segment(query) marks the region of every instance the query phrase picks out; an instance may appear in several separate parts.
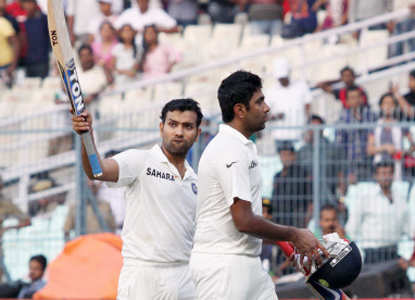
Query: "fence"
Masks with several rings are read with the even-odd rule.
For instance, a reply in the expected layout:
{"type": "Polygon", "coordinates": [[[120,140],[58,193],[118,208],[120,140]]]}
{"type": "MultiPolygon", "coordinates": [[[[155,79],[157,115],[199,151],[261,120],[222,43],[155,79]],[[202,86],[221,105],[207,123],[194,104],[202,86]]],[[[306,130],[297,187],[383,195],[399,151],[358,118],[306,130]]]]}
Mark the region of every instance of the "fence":
{"type": "MultiPolygon", "coordinates": [[[[308,126],[276,126],[271,123],[256,139],[263,179],[263,196],[271,199],[273,211],[272,218],[278,223],[308,228],[321,235],[320,210],[324,205],[331,204],[337,209],[338,223],[328,219],[325,230],[331,230],[339,225],[345,229],[346,236],[357,241],[362,248],[383,248],[383,252],[374,252],[373,261],[387,260],[398,253],[409,260],[412,254],[412,243],[410,239],[414,232],[411,221],[415,214],[415,190],[413,183],[415,168],[410,157],[403,154],[411,148],[408,138],[414,123],[404,121],[391,123],[390,127],[368,118],[366,123],[312,125],[308,126]],[[394,173],[391,177],[375,177],[373,160],[389,158],[393,163],[394,173]],[[379,182],[388,186],[389,178],[391,183],[390,204],[379,187],[379,182]],[[394,144],[395,153],[391,155],[379,149],[382,144],[394,144]],[[275,140],[275,136],[284,135],[284,132],[294,133],[291,141],[275,140]],[[379,152],[373,157],[367,153],[368,143],[379,152]]],[[[28,201],[20,207],[32,216],[32,225],[18,230],[10,230],[3,234],[2,244],[5,264],[12,278],[17,279],[26,273],[29,256],[43,252],[51,260],[61,251],[66,238],[87,232],[91,216],[98,215],[96,222],[104,232],[106,216],[99,212],[100,199],[97,203],[87,187],[80,162],[79,141],[76,137],[71,147],[75,148],[76,164],[58,164],[56,168],[36,173],[28,178],[31,189],[27,191],[28,201]],[[71,206],[77,204],[70,235],[65,235],[64,227],[71,206]],[[52,177],[58,183],[43,189],[34,187],[38,182],[52,177]]],[[[204,129],[203,138],[192,148],[190,159],[195,168],[206,143],[217,131],[218,122],[212,120],[204,129]]],[[[128,144],[100,152],[121,151],[130,147],[148,148],[159,141],[157,128],[147,128],[146,140],[137,139],[128,144]],[[153,139],[148,138],[149,131],[154,133],[153,139]]],[[[102,128],[96,130],[96,135],[101,138],[101,143],[105,146],[105,138],[121,135],[137,138],[144,129],[131,129],[102,128]]],[[[20,186],[19,181],[9,181],[3,191],[7,198],[15,200],[20,186]]],[[[31,135],[56,134],[45,130],[40,132],[34,131],[9,131],[10,135],[19,140],[31,135]]],[[[122,195],[119,191],[115,201],[110,203],[114,210],[123,210],[117,206],[122,195]]],[[[106,190],[95,194],[100,198],[110,191],[106,190]]],[[[12,225],[15,220],[6,220],[2,226],[12,225]]]]}

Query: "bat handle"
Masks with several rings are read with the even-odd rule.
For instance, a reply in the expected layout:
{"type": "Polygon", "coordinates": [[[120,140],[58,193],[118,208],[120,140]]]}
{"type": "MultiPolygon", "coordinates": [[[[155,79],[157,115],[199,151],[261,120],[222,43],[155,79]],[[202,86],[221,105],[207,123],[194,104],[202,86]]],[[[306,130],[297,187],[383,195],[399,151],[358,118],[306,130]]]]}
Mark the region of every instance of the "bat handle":
{"type": "Polygon", "coordinates": [[[284,253],[287,257],[290,257],[294,251],[293,247],[287,242],[285,241],[279,241],[275,242],[280,248],[284,253]]]}
{"type": "Polygon", "coordinates": [[[102,175],[102,171],[97,154],[96,154],[92,140],[91,134],[88,130],[88,132],[82,133],[81,136],[83,143],[85,147],[88,158],[89,163],[91,167],[94,178],[96,178],[102,175]]]}

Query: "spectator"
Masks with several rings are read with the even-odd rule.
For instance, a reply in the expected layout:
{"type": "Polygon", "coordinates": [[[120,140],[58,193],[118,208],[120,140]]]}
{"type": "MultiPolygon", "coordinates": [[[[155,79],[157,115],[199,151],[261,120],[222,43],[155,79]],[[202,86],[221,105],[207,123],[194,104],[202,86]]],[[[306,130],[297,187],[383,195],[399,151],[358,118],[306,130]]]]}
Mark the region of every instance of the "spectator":
{"type": "MultiPolygon", "coordinates": [[[[31,225],[30,219],[27,215],[22,212],[13,202],[4,195],[3,190],[3,181],[0,176],[0,238],[6,231],[14,229],[19,229],[31,225]],[[10,217],[18,219],[18,224],[11,226],[3,226],[4,221],[10,217]]],[[[0,243],[0,283],[5,275],[8,280],[10,279],[6,268],[5,268],[2,248],[0,243]]]]}
{"type": "Polygon", "coordinates": [[[282,0],[250,0],[251,4],[248,10],[248,15],[250,22],[253,34],[269,34],[271,35],[280,34],[281,32],[283,20],[283,10],[282,5],[284,1],[282,0]]]}
{"type": "Polygon", "coordinates": [[[247,0],[213,0],[208,2],[207,10],[211,18],[214,23],[233,23],[236,15],[240,12],[244,11],[246,6],[248,2],[247,0]]]}
{"type": "Polygon", "coordinates": [[[90,110],[93,114],[98,115],[98,106],[99,94],[110,84],[112,84],[113,80],[112,76],[109,70],[99,65],[95,64],[95,60],[91,46],[85,44],[80,47],[78,51],[81,67],[78,72],[78,76],[82,87],[82,91],[85,97],[84,99],[90,110]]]}
{"type": "MultiPolygon", "coordinates": [[[[291,70],[288,61],[285,59],[279,59],[274,62],[274,75],[277,80],[276,85],[269,90],[265,92],[265,97],[271,109],[271,118],[274,122],[271,124],[274,126],[304,126],[309,115],[310,111],[310,104],[312,100],[312,96],[307,84],[303,81],[290,81],[290,74],[291,70]]],[[[276,129],[271,132],[276,142],[285,140],[299,141],[303,131],[296,129],[276,129]]]]}
{"type": "MultiPolygon", "coordinates": [[[[342,195],[344,195],[346,187],[345,188],[344,177],[345,161],[344,150],[338,145],[331,142],[323,135],[323,130],[318,130],[319,164],[319,178],[317,179],[319,183],[320,199],[322,204],[330,203],[332,204],[337,203],[337,192],[342,195]]],[[[305,143],[299,150],[297,154],[297,161],[305,168],[306,168],[309,174],[313,174],[313,169],[314,163],[313,156],[318,147],[314,143],[314,130],[308,130],[305,135],[304,139],[305,143]]],[[[316,115],[312,115],[308,123],[311,125],[324,125],[325,123],[323,119],[316,115]]]]}
{"type": "MultiPolygon", "coordinates": [[[[415,3],[412,2],[409,8],[411,12],[410,16],[404,19],[397,22],[395,21],[390,22],[388,28],[392,36],[396,36],[402,34],[413,31],[415,28],[415,3]]],[[[415,38],[411,38],[406,40],[394,43],[389,46],[389,55],[390,57],[403,55],[404,51],[405,45],[407,45],[409,52],[415,51],[415,38]]]]}
{"type": "Polygon", "coordinates": [[[25,24],[27,44],[27,52],[25,59],[26,77],[39,77],[44,78],[48,76],[49,70],[49,61],[50,45],[48,29],[47,16],[41,12],[37,5],[36,0],[21,0],[22,7],[27,13],[27,18],[24,24],[25,24]]]}
{"type": "Polygon", "coordinates": [[[408,84],[409,92],[403,96],[399,93],[399,87],[397,84],[393,85],[391,91],[397,100],[399,105],[400,109],[404,116],[410,120],[413,120],[415,116],[415,70],[412,70],[409,74],[409,79],[408,84]]]}
{"type": "Polygon", "coordinates": [[[19,293],[18,298],[21,299],[31,299],[36,292],[40,290],[46,285],[46,281],[43,278],[47,265],[47,258],[43,255],[37,255],[31,257],[29,263],[29,277],[31,282],[23,286],[19,293]]]}
{"type": "MultiPolygon", "coordinates": [[[[262,251],[260,256],[264,269],[269,273],[273,280],[276,280],[274,272],[273,274],[273,269],[274,253],[276,249],[275,248],[276,246],[270,241],[264,241],[262,248],[262,251]]],[[[263,198],[262,201],[262,214],[264,218],[268,220],[272,220],[272,204],[269,198],[263,198]]]]}
{"type": "Polygon", "coordinates": [[[281,143],[278,150],[283,167],[283,169],[274,176],[273,182],[272,201],[274,216],[274,222],[279,224],[300,227],[305,227],[311,215],[312,193],[312,184],[311,177],[307,170],[301,166],[296,158],[296,153],[291,142],[281,143]]]}
{"type": "Polygon", "coordinates": [[[336,99],[342,102],[344,108],[349,108],[347,104],[347,99],[346,95],[347,93],[347,89],[352,86],[358,86],[358,87],[362,94],[363,99],[363,103],[366,107],[368,104],[368,98],[366,93],[363,88],[355,84],[356,75],[354,71],[351,67],[347,66],[340,71],[340,79],[336,80],[322,82],[317,84],[317,87],[322,88],[325,92],[335,95],[336,99]],[[341,88],[337,88],[333,89],[332,85],[339,82],[345,85],[341,88]]]}
{"type": "Polygon", "coordinates": [[[198,9],[198,2],[194,0],[167,0],[168,4],[167,9],[168,14],[175,19],[178,25],[185,27],[188,25],[197,25],[198,9]]]}
{"type": "Polygon", "coordinates": [[[99,6],[99,7],[101,14],[96,16],[96,17],[89,22],[88,29],[89,39],[89,43],[93,43],[95,41],[100,41],[100,36],[99,38],[100,31],[100,27],[104,22],[108,22],[114,26],[118,16],[114,14],[113,15],[112,6],[113,0],[98,0],[99,6]]]}
{"type": "Polygon", "coordinates": [[[135,80],[139,66],[139,63],[141,59],[142,51],[141,46],[139,49],[135,42],[135,38],[136,32],[130,24],[124,24],[119,31],[119,38],[120,42],[113,48],[112,52],[113,60],[111,64],[113,68],[115,76],[115,80],[117,84],[131,82],[135,80]]]}
{"type": "MultiPolygon", "coordinates": [[[[15,30],[9,20],[4,17],[0,15],[0,72],[0,80],[3,80],[8,87],[11,87],[13,80],[14,76],[14,72],[16,68],[18,60],[19,49],[19,45],[15,30]]],[[[1,1],[5,0],[0,0],[1,1]]]]}
{"type": "MultiPolygon", "coordinates": [[[[344,149],[345,153],[346,161],[349,162],[347,171],[350,183],[354,183],[361,180],[367,180],[371,174],[371,161],[367,154],[367,143],[369,134],[372,130],[364,128],[352,129],[343,128],[336,130],[336,142],[344,149]]],[[[350,86],[346,92],[346,104],[348,108],[343,110],[338,123],[342,125],[357,124],[372,122],[376,121],[376,119],[369,107],[363,107],[364,99],[361,90],[356,86],[350,86]]]]}
{"type": "Polygon", "coordinates": [[[116,33],[115,29],[112,24],[108,21],[104,21],[99,28],[100,34],[100,38],[92,44],[93,53],[97,64],[102,67],[107,69],[111,69],[111,63],[113,58],[112,54],[112,50],[113,50],[117,43],[116,33]]]}
{"type": "MultiPolygon", "coordinates": [[[[115,232],[116,226],[114,217],[112,213],[110,204],[100,198],[96,197],[98,192],[98,184],[88,179],[88,185],[91,190],[92,194],[95,198],[98,209],[104,221],[108,228],[111,232],[115,232]]],[[[95,214],[90,201],[88,201],[86,212],[86,234],[91,234],[105,231],[101,227],[98,217],[95,214]]],[[[76,206],[72,205],[69,210],[64,226],[65,239],[69,241],[70,232],[75,229],[76,206]]]]}
{"type": "Polygon", "coordinates": [[[401,157],[403,157],[403,147],[404,137],[407,137],[413,151],[414,147],[414,142],[410,130],[395,126],[399,121],[398,103],[392,93],[387,93],[382,95],[379,102],[380,110],[380,117],[377,123],[382,126],[376,128],[373,132],[370,133],[368,137],[367,150],[368,155],[374,156],[374,162],[376,163],[383,160],[388,160],[392,161],[396,157],[394,169],[395,180],[402,180],[402,162],[401,157]]]}
{"type": "Polygon", "coordinates": [[[14,30],[18,33],[20,48],[19,57],[20,61],[19,62],[22,67],[24,64],[24,59],[27,53],[27,43],[25,23],[27,16],[27,12],[23,9],[21,4],[23,0],[16,0],[8,4],[5,9],[6,15],[10,16],[15,19],[19,28],[14,30]]]}
{"type": "Polygon", "coordinates": [[[144,28],[143,37],[143,48],[144,50],[139,67],[139,69],[143,74],[143,78],[150,78],[159,76],[168,73],[172,70],[173,66],[181,60],[181,54],[172,47],[168,45],[159,43],[158,36],[158,31],[155,25],[149,25],[144,28]]]}
{"type": "Polygon", "coordinates": [[[304,34],[308,34],[313,33],[316,29],[318,24],[317,21],[317,16],[316,11],[312,8],[317,0],[289,0],[290,5],[291,19],[290,25],[283,27],[283,31],[282,33],[283,37],[290,38],[303,36],[304,34]]]}
{"type": "Polygon", "coordinates": [[[381,161],[375,165],[375,176],[376,184],[373,188],[369,187],[364,191],[357,193],[355,198],[349,208],[349,218],[346,228],[346,233],[363,248],[365,255],[365,263],[377,263],[397,259],[399,258],[397,246],[404,234],[411,239],[413,238],[413,226],[411,223],[412,217],[410,216],[407,201],[408,193],[402,190],[399,185],[394,184],[394,163],[391,161],[381,161]]]}
{"type": "Polygon", "coordinates": [[[341,26],[347,23],[348,17],[348,0],[317,0],[314,5],[313,8],[314,11],[318,11],[321,6],[326,5],[327,14],[322,24],[318,27],[317,31],[330,29],[336,27],[341,26]]]}
{"type": "Polygon", "coordinates": [[[68,17],[68,23],[69,31],[73,45],[77,39],[81,44],[89,42],[89,24],[91,20],[95,20],[101,17],[102,15],[100,11],[99,5],[97,0],[67,0],[66,13],[68,17]]]}
{"type": "Polygon", "coordinates": [[[338,213],[337,208],[331,204],[327,204],[320,208],[320,214],[319,227],[316,231],[314,228],[310,228],[318,239],[322,239],[324,235],[336,232],[342,238],[349,238],[346,237],[344,228],[341,225],[338,219],[338,213]]]}
{"type": "Polygon", "coordinates": [[[176,21],[163,10],[159,8],[149,8],[149,0],[136,0],[139,7],[132,7],[124,11],[116,21],[116,28],[119,29],[122,25],[126,24],[130,24],[140,33],[142,33],[146,25],[155,24],[159,32],[167,32],[165,33],[179,32],[179,28],[177,25],[176,21]]]}
{"type": "MultiPolygon", "coordinates": [[[[65,201],[66,193],[56,195],[56,194],[44,196],[36,200],[29,202],[29,213],[31,217],[40,216],[46,217],[51,215],[59,204],[65,201]]],[[[30,186],[29,191],[30,194],[39,193],[59,186],[54,179],[47,177],[46,178],[37,180],[30,186]]]]}

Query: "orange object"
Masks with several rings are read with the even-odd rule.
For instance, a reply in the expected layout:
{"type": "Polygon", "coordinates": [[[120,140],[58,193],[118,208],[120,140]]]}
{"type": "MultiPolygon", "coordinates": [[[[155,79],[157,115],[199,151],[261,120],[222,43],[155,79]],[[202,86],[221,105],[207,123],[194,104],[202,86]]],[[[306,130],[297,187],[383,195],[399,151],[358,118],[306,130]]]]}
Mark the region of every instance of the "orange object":
{"type": "Polygon", "coordinates": [[[49,265],[47,269],[47,285],[41,290],[34,295],[34,299],[116,299],[118,279],[122,264],[122,258],[121,254],[122,242],[119,236],[108,233],[100,234],[86,235],[67,243],[61,254],[53,261],[49,265]]]}

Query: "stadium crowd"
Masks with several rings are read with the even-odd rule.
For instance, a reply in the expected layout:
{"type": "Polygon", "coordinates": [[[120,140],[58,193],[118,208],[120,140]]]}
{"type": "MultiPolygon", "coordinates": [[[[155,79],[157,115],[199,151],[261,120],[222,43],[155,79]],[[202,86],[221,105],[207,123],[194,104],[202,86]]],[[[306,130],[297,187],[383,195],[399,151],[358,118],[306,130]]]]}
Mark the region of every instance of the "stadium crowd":
{"type": "MultiPolygon", "coordinates": [[[[408,74],[409,91],[402,95],[397,84],[384,87],[383,94],[378,101],[373,101],[363,87],[355,83],[358,76],[352,67],[346,66],[341,70],[339,78],[319,83],[310,88],[306,82],[290,79],[290,66],[287,60],[279,59],[274,63],[273,72],[275,85],[264,92],[271,109],[271,137],[282,166],[273,178],[272,196],[263,200],[264,216],[280,224],[308,227],[318,236],[336,231],[343,237],[359,241],[365,253],[365,263],[378,263],[401,258],[402,267],[415,266],[414,258],[403,259],[398,252],[398,245],[403,235],[414,238],[415,228],[411,224],[410,206],[414,196],[410,192],[415,173],[415,145],[410,128],[399,123],[412,121],[415,116],[415,70],[408,74]],[[340,103],[342,108],[336,122],[338,126],[331,136],[321,129],[326,123],[323,117],[311,110],[312,97],[311,88],[319,88],[333,97],[333,103],[340,103]],[[320,220],[312,220],[315,180],[319,189],[320,220]],[[307,125],[320,126],[318,130],[310,129],[305,132],[299,128],[307,125]],[[357,192],[356,187],[363,182],[372,184],[357,192]],[[410,182],[404,193],[401,182],[410,182]],[[297,129],[282,129],[278,126],[292,126],[297,129]],[[314,158],[317,147],[318,157],[317,167],[314,158]],[[318,165],[318,179],[314,178],[318,165]]],[[[233,23],[242,15],[247,16],[253,32],[292,38],[366,19],[392,11],[393,0],[217,0],[201,2],[190,0],[81,0],[66,0],[65,7],[72,42],[77,50],[80,67],[79,74],[90,110],[99,114],[99,94],[107,87],[159,76],[171,72],[186,54],[159,40],[160,33],[167,34],[182,33],[187,26],[205,22],[220,23],[233,23]],[[326,11],[325,18],[319,24],[317,14],[321,9],[326,11]]],[[[47,28],[46,1],[26,0],[9,1],[0,0],[0,77],[10,89],[16,80],[16,70],[23,69],[26,77],[38,77],[45,78],[55,71],[50,69],[50,47],[47,28]]],[[[66,205],[66,194],[30,201],[27,216],[2,195],[0,182],[0,223],[9,216],[19,218],[19,225],[0,228],[0,233],[30,225],[30,219],[51,213],[60,205],[66,205]]],[[[123,190],[114,190],[89,181],[91,188],[110,231],[120,233],[124,216],[123,190]]],[[[289,269],[281,254],[272,265],[272,248],[265,244],[262,257],[277,279],[289,269]]],[[[386,23],[372,29],[387,29],[391,36],[415,29],[414,18],[386,23]]],[[[29,193],[37,193],[59,186],[53,178],[41,176],[30,188],[29,193]]],[[[50,156],[72,148],[72,136],[65,136],[51,143],[50,156]]],[[[92,208],[87,206],[87,234],[102,231],[99,221],[92,208]]],[[[71,205],[63,230],[67,241],[73,236],[75,208],[71,205]]],[[[390,45],[389,56],[401,55],[407,47],[411,51],[415,49],[415,41],[410,39],[407,46],[402,42],[390,45]]],[[[56,97],[57,102],[65,100],[61,91],[56,97]]],[[[412,5],[411,1],[401,1],[404,8],[412,5]]],[[[4,263],[0,260],[0,269],[5,270],[4,263]]],[[[205,135],[207,144],[212,135],[205,135]]]]}

